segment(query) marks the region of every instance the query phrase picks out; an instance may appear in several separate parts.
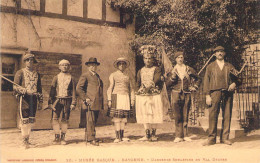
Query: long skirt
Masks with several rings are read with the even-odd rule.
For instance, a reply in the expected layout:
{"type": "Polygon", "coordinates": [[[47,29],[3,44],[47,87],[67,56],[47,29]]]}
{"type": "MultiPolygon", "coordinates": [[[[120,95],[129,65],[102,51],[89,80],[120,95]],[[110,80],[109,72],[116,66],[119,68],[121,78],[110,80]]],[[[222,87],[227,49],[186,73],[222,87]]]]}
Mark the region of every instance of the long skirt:
{"type": "Polygon", "coordinates": [[[146,96],[140,95],[136,95],[136,115],[137,123],[163,123],[163,108],[162,95],[160,94],[156,95],[152,95],[146,96]]]}

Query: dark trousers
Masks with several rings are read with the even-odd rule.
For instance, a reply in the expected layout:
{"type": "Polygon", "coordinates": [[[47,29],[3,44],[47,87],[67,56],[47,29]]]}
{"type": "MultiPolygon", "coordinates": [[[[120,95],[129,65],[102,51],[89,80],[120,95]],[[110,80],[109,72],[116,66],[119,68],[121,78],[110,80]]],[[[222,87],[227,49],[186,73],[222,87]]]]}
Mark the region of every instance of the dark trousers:
{"type": "Polygon", "coordinates": [[[171,108],[172,106],[174,111],[175,127],[175,131],[176,137],[182,138],[188,135],[188,123],[189,113],[191,102],[191,97],[190,93],[186,93],[180,92],[182,93],[172,91],[171,96],[171,108]]]}
{"type": "Polygon", "coordinates": [[[86,122],[85,135],[85,139],[86,141],[90,141],[95,140],[96,133],[95,126],[96,125],[99,113],[99,111],[88,110],[88,112],[86,109],[86,122]]]}
{"type": "Polygon", "coordinates": [[[37,97],[34,95],[26,95],[23,97],[22,104],[22,108],[20,108],[22,119],[22,123],[25,124],[30,123],[34,123],[35,121],[35,117],[37,109],[37,97]]]}
{"type": "Polygon", "coordinates": [[[53,110],[52,120],[59,120],[61,114],[62,114],[62,118],[61,121],[64,122],[68,122],[70,115],[70,107],[72,102],[72,98],[60,98],[58,103],[57,103],[55,108],[57,109],[54,112],[53,110]]]}
{"type": "Polygon", "coordinates": [[[229,139],[230,128],[232,112],[233,100],[233,92],[223,91],[215,91],[211,93],[212,102],[212,106],[209,109],[209,137],[208,135],[209,140],[214,142],[216,141],[217,131],[218,117],[220,110],[221,107],[222,111],[222,127],[220,135],[220,139],[222,140],[226,140],[229,139]]]}

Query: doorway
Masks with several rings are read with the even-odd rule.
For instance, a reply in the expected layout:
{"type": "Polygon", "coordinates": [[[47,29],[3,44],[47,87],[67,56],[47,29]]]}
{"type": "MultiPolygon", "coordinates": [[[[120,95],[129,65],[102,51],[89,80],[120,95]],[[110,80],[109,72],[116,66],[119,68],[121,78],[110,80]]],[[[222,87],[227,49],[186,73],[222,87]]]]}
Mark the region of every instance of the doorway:
{"type": "MultiPolygon", "coordinates": [[[[0,124],[0,128],[16,128],[17,126],[17,114],[18,104],[16,99],[14,95],[13,94],[13,84],[4,79],[0,78],[1,86],[1,90],[0,88],[1,98],[1,103],[0,101],[1,106],[0,111],[1,117],[0,124]]],[[[11,80],[12,81],[14,81],[14,78],[15,74],[20,67],[20,61],[21,55],[11,54],[5,54],[1,53],[1,62],[0,71],[3,76],[11,80]]]]}

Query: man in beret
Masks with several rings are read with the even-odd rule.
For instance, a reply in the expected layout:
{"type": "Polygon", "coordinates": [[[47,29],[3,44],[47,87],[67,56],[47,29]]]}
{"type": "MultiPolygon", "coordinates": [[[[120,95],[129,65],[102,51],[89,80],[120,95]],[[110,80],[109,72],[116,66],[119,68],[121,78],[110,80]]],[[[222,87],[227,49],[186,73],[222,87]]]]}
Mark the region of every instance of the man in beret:
{"type": "Polygon", "coordinates": [[[51,87],[48,104],[49,104],[49,108],[52,109],[52,126],[55,134],[55,138],[53,142],[53,144],[60,144],[65,145],[66,143],[65,138],[66,132],[68,128],[68,123],[70,115],[70,111],[75,109],[76,103],[76,86],[75,81],[71,74],[69,73],[70,67],[70,62],[64,59],[59,62],[59,68],[61,72],[57,75],[54,77],[52,82],[51,87]],[[59,121],[61,115],[61,124],[59,121]]]}
{"type": "Polygon", "coordinates": [[[229,63],[224,61],[224,58],[226,54],[222,46],[218,46],[214,49],[214,53],[217,60],[207,66],[204,78],[204,92],[206,95],[206,103],[209,107],[209,131],[208,140],[202,145],[212,145],[216,144],[217,129],[218,115],[221,107],[222,111],[222,127],[220,135],[220,142],[228,145],[232,145],[232,143],[229,139],[230,128],[232,111],[233,98],[233,94],[236,87],[239,83],[238,78],[231,73],[235,69],[233,65],[229,63]]]}
{"type": "Polygon", "coordinates": [[[96,72],[97,66],[101,65],[100,64],[97,60],[96,58],[91,57],[88,62],[84,63],[87,65],[88,69],[86,73],[82,74],[77,85],[76,90],[79,96],[82,101],[82,109],[86,111],[86,125],[85,136],[87,145],[89,143],[93,145],[98,146],[99,144],[95,137],[96,134],[95,127],[98,117],[99,111],[104,108],[103,107],[103,83],[99,76],[96,72]]]}
{"type": "Polygon", "coordinates": [[[14,83],[15,83],[21,86],[18,86],[14,85],[14,90],[16,97],[19,97],[20,101],[20,113],[21,123],[20,125],[21,129],[21,133],[23,137],[23,143],[26,149],[30,147],[29,139],[31,131],[32,126],[35,122],[35,119],[37,107],[40,111],[42,108],[42,104],[43,100],[42,97],[42,93],[41,78],[39,73],[35,71],[34,66],[34,64],[38,62],[37,61],[34,55],[29,52],[24,55],[24,56],[23,60],[25,64],[25,68],[22,69],[18,71],[15,75],[14,79],[14,83]]]}
{"type": "MultiPolygon", "coordinates": [[[[176,143],[184,141],[191,141],[191,140],[188,136],[188,124],[189,112],[191,104],[191,93],[192,91],[196,91],[200,82],[200,79],[194,69],[184,64],[184,53],[181,51],[174,53],[174,58],[177,64],[176,64],[171,72],[167,74],[166,83],[167,87],[171,90],[171,109],[174,111],[169,111],[170,114],[174,113],[175,127],[175,133],[176,137],[174,141],[176,143]]],[[[172,114],[170,117],[173,118],[172,114]]]]}

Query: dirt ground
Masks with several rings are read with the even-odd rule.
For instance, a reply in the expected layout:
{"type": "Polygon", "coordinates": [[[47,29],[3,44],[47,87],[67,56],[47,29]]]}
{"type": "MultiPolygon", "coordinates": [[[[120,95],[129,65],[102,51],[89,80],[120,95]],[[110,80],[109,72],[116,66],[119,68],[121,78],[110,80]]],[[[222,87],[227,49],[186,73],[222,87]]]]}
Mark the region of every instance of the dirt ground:
{"type": "Polygon", "coordinates": [[[191,135],[193,142],[188,142],[174,143],[174,123],[166,123],[159,125],[157,131],[159,138],[159,142],[141,142],[137,140],[144,135],[143,125],[131,123],[126,126],[125,135],[130,138],[130,142],[113,143],[115,136],[113,126],[101,126],[96,128],[98,138],[104,141],[98,146],[94,146],[86,145],[84,141],[84,129],[69,129],[66,136],[67,145],[52,145],[54,135],[52,130],[45,130],[33,131],[30,140],[33,145],[30,149],[25,149],[22,145],[22,138],[18,129],[0,130],[1,148],[1,163],[24,162],[53,162],[64,163],[69,162],[73,163],[82,162],[102,162],[106,163],[115,162],[127,162],[125,163],[134,162],[159,162],[161,163],[168,162],[233,162],[260,163],[260,130],[255,130],[243,137],[232,139],[233,143],[234,142],[232,146],[217,143],[216,145],[205,147],[201,144],[208,138],[204,135],[191,135]]]}

